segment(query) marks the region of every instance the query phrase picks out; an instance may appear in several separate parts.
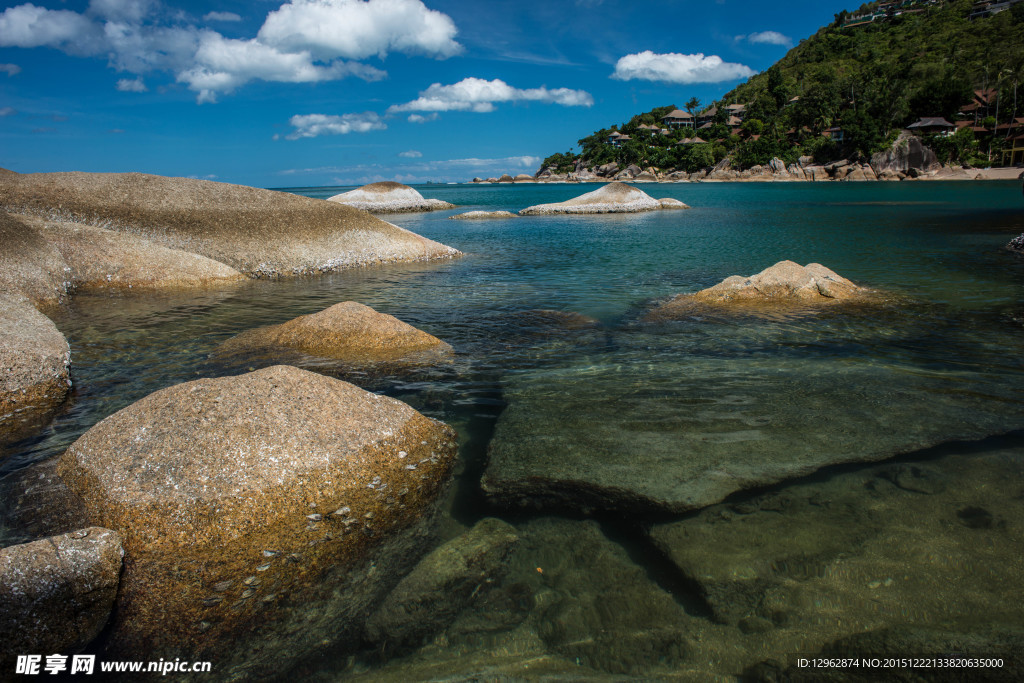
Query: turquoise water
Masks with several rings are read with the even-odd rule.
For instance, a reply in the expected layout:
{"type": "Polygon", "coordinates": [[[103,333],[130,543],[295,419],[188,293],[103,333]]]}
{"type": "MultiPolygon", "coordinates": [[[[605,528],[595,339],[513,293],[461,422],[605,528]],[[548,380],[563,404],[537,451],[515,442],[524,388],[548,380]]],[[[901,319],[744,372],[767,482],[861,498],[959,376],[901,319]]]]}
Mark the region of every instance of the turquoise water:
{"type": "MultiPolygon", "coordinates": [[[[720,615],[722,595],[695,578],[692,557],[683,561],[650,525],[695,523],[694,513],[657,504],[634,505],[626,495],[577,495],[580,482],[604,492],[610,474],[562,477],[570,453],[574,473],[600,460],[627,486],[661,496],[650,483],[673,476],[728,478],[732,483],[694,505],[700,508],[754,487],[758,495],[835,463],[854,468],[824,475],[821,492],[882,458],[922,459],[949,481],[994,463],[975,490],[949,486],[929,498],[939,508],[894,507],[893,515],[926,515],[945,508],[956,533],[978,514],[960,511],[1007,502],[981,536],[949,539],[939,529],[932,540],[971,552],[993,544],[1010,554],[1021,551],[1022,518],[1017,518],[1024,421],[1024,259],[1002,248],[1024,229],[1024,204],[1018,182],[640,184],[651,196],[679,198],[693,209],[628,215],[526,217],[506,220],[450,221],[447,216],[468,210],[511,210],[572,198],[594,185],[419,186],[422,195],[459,204],[458,211],[386,215],[384,219],[465,252],[453,261],[385,266],[281,282],[254,281],[210,293],[137,297],[80,294],[53,317],[72,345],[74,395],[45,433],[15,445],[0,462],[5,514],[0,541],[7,544],[31,538],[33,500],[14,503],[33,467],[52,458],[98,420],[157,389],[201,376],[245,371],[209,358],[217,344],[247,328],[285,321],[348,299],[358,301],[428,331],[456,347],[454,364],[398,376],[309,362],[310,367],[395,396],[460,431],[461,459],[446,535],[451,538],[487,514],[515,522],[530,553],[566,570],[551,580],[529,574],[540,562],[519,555],[499,591],[528,590],[533,597],[521,620],[505,629],[466,626],[410,655],[322,661],[316,672],[323,680],[351,676],[409,678],[416,666],[456,672],[455,653],[470,661],[489,653],[552,658],[553,671],[566,662],[586,673],[652,675],[682,669],[725,674],[804,648],[816,649],[849,634],[840,627],[799,625],[800,609],[787,622],[765,606],[781,594],[766,594],[745,618],[771,622],[757,633],[720,615]],[[857,283],[888,292],[891,304],[875,311],[805,317],[697,319],[657,326],[640,323],[641,315],[664,298],[709,287],[732,274],[753,274],[783,259],[821,263],[857,283]],[[578,644],[615,629],[592,611],[574,608],[614,583],[609,576],[626,571],[638,615],[657,603],[663,627],[701,636],[701,645],[672,649],[672,658],[646,655],[637,621],[600,655],[578,644]],[[519,489],[487,499],[479,485],[491,452],[555,481],[549,488],[519,489]],[[528,313],[539,309],[579,313],[598,321],[585,329],[565,329],[528,313]],[[605,548],[589,577],[579,538],[605,548]],[[644,453],[624,457],[639,442],[644,453]],[[594,444],[581,437],[601,431],[594,444]]],[[[1005,585],[1021,585],[1020,566],[1001,555],[988,563],[1000,575],[988,594],[959,609],[936,607],[913,624],[961,628],[966,612],[1013,599],[1005,585]]],[[[958,575],[932,568],[922,554],[881,561],[873,545],[852,565],[828,565],[844,576],[897,561],[943,581],[958,575]]],[[[828,593],[861,604],[838,579],[788,598],[794,604],[828,593]]],[[[907,620],[874,621],[848,606],[856,629],[908,624],[907,620]]],[[[292,188],[296,193],[323,198],[351,188],[292,188]]],[[[889,611],[920,597],[910,589],[885,605],[889,611]]],[[[877,504],[868,499],[843,502],[852,508],[877,504]]]]}

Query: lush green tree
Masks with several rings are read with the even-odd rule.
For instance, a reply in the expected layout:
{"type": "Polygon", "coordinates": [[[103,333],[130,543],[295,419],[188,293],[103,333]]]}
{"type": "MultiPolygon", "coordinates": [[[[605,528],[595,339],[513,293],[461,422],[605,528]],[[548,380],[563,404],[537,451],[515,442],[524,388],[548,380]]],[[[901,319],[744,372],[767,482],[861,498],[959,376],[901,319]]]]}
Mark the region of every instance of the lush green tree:
{"type": "Polygon", "coordinates": [[[685,107],[688,113],[694,115],[697,110],[701,107],[701,102],[698,98],[694,96],[689,99],[686,103],[685,107]]]}

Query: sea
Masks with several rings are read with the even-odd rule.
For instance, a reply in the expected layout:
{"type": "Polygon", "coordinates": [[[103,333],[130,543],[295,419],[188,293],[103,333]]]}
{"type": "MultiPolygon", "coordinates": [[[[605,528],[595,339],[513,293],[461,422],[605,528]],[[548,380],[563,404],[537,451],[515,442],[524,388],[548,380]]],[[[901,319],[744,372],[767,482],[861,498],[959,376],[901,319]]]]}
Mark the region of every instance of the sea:
{"type": "MultiPolygon", "coordinates": [[[[596,184],[416,185],[424,196],[454,203],[457,210],[381,216],[387,221],[462,251],[458,259],[371,267],[190,294],[77,294],[52,317],[71,344],[74,388],[67,406],[41,434],[16,444],[0,459],[0,546],[31,540],[32,501],[17,495],[25,480],[98,421],[160,388],[228,371],[210,358],[218,344],[246,329],[283,322],[350,299],[390,314],[453,345],[453,363],[408,372],[335,374],[370,390],[394,396],[459,431],[459,459],[438,544],[455,541],[485,517],[500,518],[515,529],[520,541],[449,624],[413,647],[318,656],[303,672],[311,680],[655,680],[772,680],[772,674],[816,679],[797,664],[842,655],[906,658],[983,657],[993,680],[1020,679],[1024,620],[1024,257],[1004,247],[1024,230],[1024,198],[1018,181],[892,183],[693,183],[636,185],[654,197],[679,198],[691,209],[630,214],[517,217],[497,220],[448,220],[455,213],[517,209],[573,198],[596,184]],[[672,322],[648,323],[645,314],[673,296],[696,292],[732,275],[752,275],[782,260],[820,264],[885,296],[877,308],[793,314],[698,315],[672,322]],[[520,472],[522,485],[507,486],[509,472],[520,472]]],[[[352,187],[276,188],[318,199],[352,187]]]]}

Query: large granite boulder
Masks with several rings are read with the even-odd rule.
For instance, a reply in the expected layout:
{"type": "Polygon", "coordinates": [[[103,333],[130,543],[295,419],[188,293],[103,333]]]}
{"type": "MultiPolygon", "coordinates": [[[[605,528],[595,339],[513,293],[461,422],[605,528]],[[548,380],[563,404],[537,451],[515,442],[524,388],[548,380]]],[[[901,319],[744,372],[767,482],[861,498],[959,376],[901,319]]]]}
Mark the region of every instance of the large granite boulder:
{"type": "Polygon", "coordinates": [[[221,669],[242,677],[280,673],[316,648],[351,649],[360,641],[366,612],[414,565],[427,547],[438,498],[449,481],[455,457],[455,432],[444,424],[425,417],[400,401],[363,391],[351,384],[291,367],[277,366],[244,375],[194,381],[163,389],[102,420],[66,450],[57,472],[84,503],[91,521],[119,531],[127,554],[107,653],[132,658],[176,657],[215,660],[221,669]]]}
{"type": "Polygon", "coordinates": [[[0,289],[6,294],[20,294],[37,306],[44,307],[58,303],[70,289],[69,274],[70,268],[60,253],[40,230],[36,222],[26,217],[14,215],[0,210],[0,289]]]}
{"type": "Polygon", "coordinates": [[[0,443],[12,441],[26,436],[40,426],[64,400],[71,384],[69,373],[70,361],[70,348],[63,335],[50,320],[22,298],[0,295],[0,443]]]}
{"type": "Polygon", "coordinates": [[[402,580],[368,621],[367,634],[370,640],[383,648],[396,649],[419,645],[428,637],[445,629],[477,598],[483,595],[504,577],[509,568],[507,560],[518,538],[515,528],[498,519],[487,518],[477,523],[472,529],[432,551],[402,580]]]}
{"type": "Polygon", "coordinates": [[[392,362],[413,364],[440,360],[452,354],[452,347],[439,339],[393,317],[356,302],[348,301],[337,304],[317,313],[298,317],[283,324],[249,330],[225,342],[217,351],[223,355],[264,355],[292,351],[322,358],[331,358],[356,363],[392,362]]]}
{"type": "Polygon", "coordinates": [[[940,166],[934,151],[924,145],[918,137],[904,130],[897,138],[888,150],[872,155],[870,165],[876,176],[880,176],[884,172],[908,174],[911,169],[920,172],[936,171],[940,166]]]}
{"type": "Polygon", "coordinates": [[[426,260],[456,256],[459,252],[344,205],[285,193],[216,182],[133,173],[111,174],[70,172],[58,173],[0,175],[0,209],[92,225],[136,235],[163,246],[198,254],[230,266],[251,277],[277,277],[332,271],[344,268],[385,262],[426,260]]]}
{"type": "Polygon", "coordinates": [[[715,286],[690,294],[682,294],[659,306],[646,315],[646,320],[666,320],[688,315],[694,311],[709,307],[724,308],[734,307],[751,308],[831,305],[838,302],[865,301],[874,298],[875,292],[859,286],[820,264],[814,263],[802,266],[791,261],[782,261],[752,276],[730,276],[715,286]]]}
{"type": "Polygon", "coordinates": [[[520,215],[581,214],[624,213],[690,207],[677,200],[655,199],[635,187],[619,182],[612,182],[600,188],[564,202],[532,206],[520,211],[520,215]]]}
{"type": "Polygon", "coordinates": [[[472,211],[449,216],[449,219],[458,220],[500,219],[507,218],[513,218],[517,215],[507,211],[472,211]]]}
{"type": "Polygon", "coordinates": [[[375,213],[399,213],[441,210],[454,208],[453,204],[441,200],[424,198],[416,189],[400,183],[385,181],[366,185],[360,188],[330,197],[329,201],[336,202],[375,213]]]}
{"type": "Polygon", "coordinates": [[[110,617],[118,587],[123,555],[120,535],[108,529],[91,527],[61,535],[0,549],[0,641],[3,645],[0,663],[8,674],[12,671],[15,655],[77,652],[98,636],[110,617]]]}

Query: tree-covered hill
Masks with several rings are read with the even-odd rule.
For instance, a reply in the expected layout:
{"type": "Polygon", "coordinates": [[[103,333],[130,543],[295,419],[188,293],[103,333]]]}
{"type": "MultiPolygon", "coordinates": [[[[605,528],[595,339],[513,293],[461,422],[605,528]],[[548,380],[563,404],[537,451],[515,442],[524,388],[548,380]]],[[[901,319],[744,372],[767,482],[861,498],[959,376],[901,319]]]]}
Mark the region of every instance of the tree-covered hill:
{"type": "Polygon", "coordinates": [[[887,3],[873,2],[836,16],[836,20],[790,50],[778,63],[735,88],[716,103],[716,114],[710,127],[673,129],[668,135],[640,127],[657,123],[674,106],[662,107],[633,117],[629,122],[598,131],[578,142],[580,151],[550,156],[541,167],[568,168],[582,158],[590,167],[610,162],[692,171],[712,165],[729,155],[734,165],[745,168],[778,157],[789,163],[806,154],[820,161],[871,154],[887,147],[901,129],[924,117],[971,120],[953,135],[928,140],[942,161],[978,164],[1000,163],[1000,151],[1012,136],[1024,134],[1024,129],[1005,126],[1024,113],[1024,1],[996,14],[977,16],[977,4],[971,0],[899,0],[887,3]],[[972,106],[975,91],[996,91],[997,97],[988,96],[983,106],[972,106]],[[745,104],[741,122],[724,111],[729,104],[745,104]],[[614,146],[608,139],[615,129],[631,138],[614,146]],[[698,136],[705,142],[680,145],[679,140],[698,136]]]}

